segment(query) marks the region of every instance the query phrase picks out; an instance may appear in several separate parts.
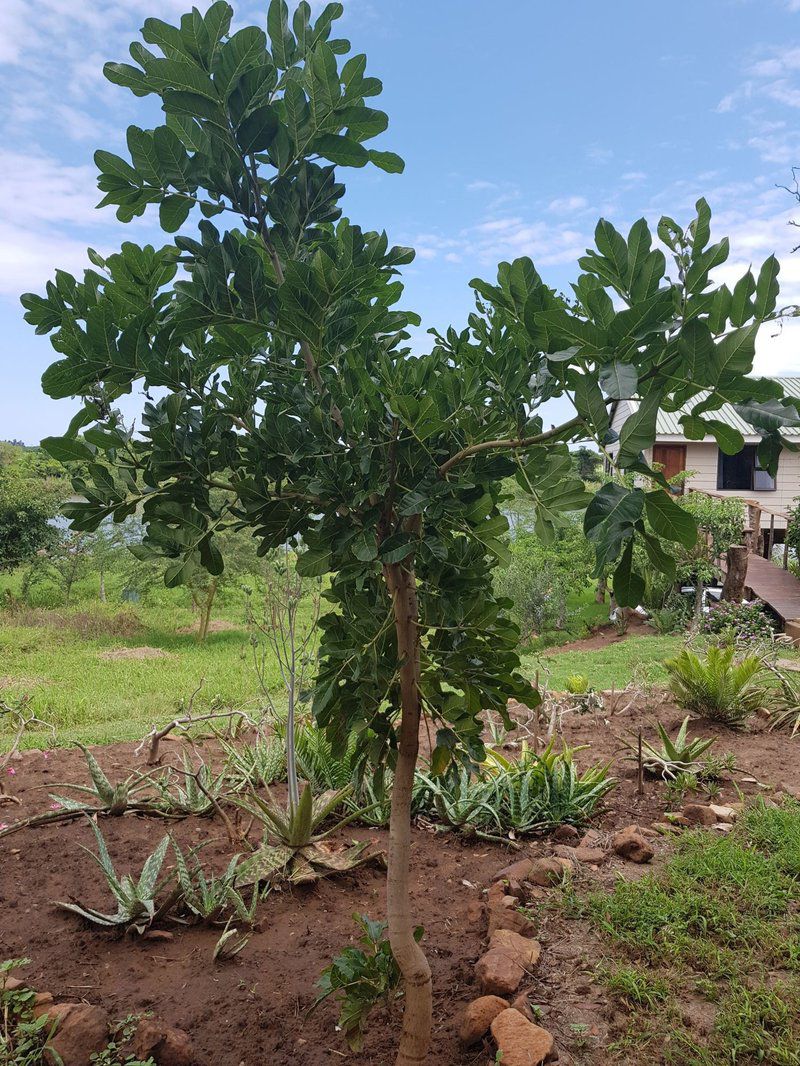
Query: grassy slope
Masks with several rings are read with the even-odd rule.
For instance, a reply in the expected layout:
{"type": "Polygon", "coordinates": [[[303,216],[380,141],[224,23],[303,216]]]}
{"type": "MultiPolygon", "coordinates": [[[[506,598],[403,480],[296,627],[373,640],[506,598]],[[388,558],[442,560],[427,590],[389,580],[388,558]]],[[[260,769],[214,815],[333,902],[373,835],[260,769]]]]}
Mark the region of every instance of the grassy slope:
{"type": "Polygon", "coordinates": [[[600,649],[545,653],[534,652],[523,655],[523,666],[529,676],[533,676],[537,670],[541,671],[542,679],[550,689],[563,690],[567,677],[577,674],[586,675],[592,687],[598,690],[623,687],[635,678],[645,682],[663,682],[667,676],[662,662],[677,652],[684,642],[681,635],[657,636],[636,636],[600,649]]]}

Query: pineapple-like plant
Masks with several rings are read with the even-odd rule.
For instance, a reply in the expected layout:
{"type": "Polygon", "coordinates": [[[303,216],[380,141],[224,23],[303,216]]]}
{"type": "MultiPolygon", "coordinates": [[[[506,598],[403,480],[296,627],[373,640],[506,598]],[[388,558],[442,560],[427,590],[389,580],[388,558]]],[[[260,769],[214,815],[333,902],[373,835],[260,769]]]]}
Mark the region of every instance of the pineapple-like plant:
{"type": "Polygon", "coordinates": [[[60,805],[62,810],[81,814],[84,810],[101,811],[107,815],[118,816],[132,809],[138,809],[142,804],[137,798],[151,787],[152,781],[147,774],[133,774],[113,785],[90,750],[84,744],[78,743],[78,747],[83,751],[87,763],[91,784],[83,785],[66,782],[56,785],[57,788],[66,788],[71,791],[92,798],[90,803],[77,801],[57,794],[50,797],[60,805]]]}
{"type": "Polygon", "coordinates": [[[368,844],[358,843],[342,850],[334,850],[325,842],[334,832],[359,818],[361,812],[356,810],[325,829],[324,824],[338,807],[345,803],[352,795],[352,784],[338,790],[331,790],[314,797],[308,784],[301,793],[298,805],[285,807],[274,800],[268,792],[266,797],[253,793],[235,798],[234,802],[264,825],[264,839],[260,848],[241,863],[236,878],[236,887],[242,887],[282,877],[295,884],[312,882],[334,873],[349,871],[373,857],[364,853],[368,844]]]}
{"type": "Polygon", "coordinates": [[[244,787],[266,787],[286,778],[286,754],[284,742],[279,736],[266,737],[259,734],[253,743],[236,744],[218,734],[218,738],[227,758],[225,772],[233,787],[237,789],[244,787]]]}
{"type": "Polygon", "coordinates": [[[96,839],[98,851],[97,856],[89,848],[83,848],[100,867],[109,888],[117,904],[117,911],[112,914],[104,913],[76,902],[56,902],[55,906],[76,914],[93,924],[105,927],[123,927],[127,930],[142,933],[174,906],[180,891],[171,875],[159,883],[159,878],[170,840],[169,835],[165,835],[151,855],[146,859],[137,879],[127,873],[119,876],[116,872],[103,836],[96,824],[89,818],[89,823],[96,839]],[[173,882],[170,890],[159,904],[158,897],[169,883],[173,882]]]}
{"type": "Polygon", "coordinates": [[[735,661],[735,648],[719,648],[711,645],[704,659],[685,648],[674,658],[666,661],[670,688],[679,705],[691,712],[734,728],[742,728],[748,719],[766,704],[767,692],[762,680],[763,664],[759,657],[749,656],[735,661]]]}
{"type": "MultiPolygon", "coordinates": [[[[673,740],[663,725],[658,723],[657,728],[661,744],[660,748],[646,740],[642,740],[643,767],[646,772],[660,776],[666,780],[672,780],[685,773],[700,776],[704,773],[705,765],[700,759],[714,743],[716,738],[705,739],[701,738],[688,739],[688,727],[690,719],[687,714],[673,740]]],[[[637,743],[628,745],[631,750],[630,758],[638,759],[637,743]]]]}

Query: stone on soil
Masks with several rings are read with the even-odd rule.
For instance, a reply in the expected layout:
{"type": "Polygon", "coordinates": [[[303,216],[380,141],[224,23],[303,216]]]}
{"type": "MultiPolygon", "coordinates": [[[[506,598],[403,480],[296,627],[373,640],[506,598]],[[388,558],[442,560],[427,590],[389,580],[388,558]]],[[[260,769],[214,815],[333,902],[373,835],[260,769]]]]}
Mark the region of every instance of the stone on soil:
{"type": "Polygon", "coordinates": [[[525,969],[508,952],[501,948],[490,948],[478,961],[475,967],[475,973],[484,995],[504,996],[509,997],[517,990],[525,975],[525,969]]]}
{"type": "Polygon", "coordinates": [[[509,929],[499,929],[492,934],[489,945],[489,950],[500,950],[505,952],[516,962],[527,970],[532,969],[538,961],[541,953],[541,946],[538,941],[524,937],[509,929]]]}
{"type": "Polygon", "coordinates": [[[710,826],[716,824],[719,820],[714,813],[710,806],[695,804],[686,804],[681,812],[690,825],[710,826]]]}
{"type": "Polygon", "coordinates": [[[552,1054],[554,1042],[552,1035],[541,1027],[529,1021],[517,1010],[509,1008],[496,1016],[491,1025],[491,1031],[501,1055],[502,1066],[540,1066],[552,1054]]]}
{"type": "Polygon", "coordinates": [[[91,1066],[91,1054],[100,1052],[107,1046],[109,1031],[107,1014],[100,1007],[82,1003],[62,1003],[48,1006],[46,1013],[51,1022],[57,1022],[57,1028],[48,1045],[54,1053],[46,1052],[46,1061],[61,1066],[91,1066]]]}
{"type": "Polygon", "coordinates": [[[195,1059],[189,1035],[182,1029],[167,1026],[155,1019],[143,1019],[138,1026],[134,1041],[134,1051],[139,1058],[145,1059],[149,1056],[153,1058],[158,1066],[193,1066],[195,1059]]]}
{"type": "Polygon", "coordinates": [[[565,872],[569,872],[572,865],[569,858],[560,857],[536,859],[531,865],[531,869],[527,879],[533,884],[543,887],[548,887],[560,883],[564,876],[565,872]]]}
{"type": "Polygon", "coordinates": [[[636,825],[631,825],[614,834],[611,843],[615,853],[628,860],[640,864],[650,862],[654,856],[654,850],[636,825]]]}
{"type": "Polygon", "coordinates": [[[469,1004],[465,1010],[459,1032],[459,1036],[463,1046],[467,1047],[477,1042],[487,1033],[494,1018],[502,1011],[508,1008],[507,1001],[495,995],[489,995],[480,997],[469,1004]]]}

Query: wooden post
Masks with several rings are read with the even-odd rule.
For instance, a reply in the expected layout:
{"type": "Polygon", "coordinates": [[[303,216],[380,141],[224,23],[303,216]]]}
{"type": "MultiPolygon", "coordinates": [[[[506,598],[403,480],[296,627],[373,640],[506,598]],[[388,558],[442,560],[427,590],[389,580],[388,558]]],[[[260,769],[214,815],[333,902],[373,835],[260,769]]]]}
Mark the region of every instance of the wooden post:
{"type": "Polygon", "coordinates": [[[783,569],[788,571],[789,547],[789,542],[788,540],[789,530],[788,524],[784,534],[783,555],[783,569]]]}
{"type": "Polygon", "coordinates": [[[775,522],[775,514],[771,512],[770,519],[770,527],[768,537],[768,541],[766,553],[766,558],[771,561],[772,555],[772,551],[774,544],[775,522]]]}

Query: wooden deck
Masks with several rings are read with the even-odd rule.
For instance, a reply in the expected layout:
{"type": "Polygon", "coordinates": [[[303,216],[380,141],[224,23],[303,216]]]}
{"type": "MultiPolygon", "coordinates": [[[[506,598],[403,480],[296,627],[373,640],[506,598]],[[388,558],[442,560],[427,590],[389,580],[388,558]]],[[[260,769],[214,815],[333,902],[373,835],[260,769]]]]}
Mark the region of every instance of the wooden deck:
{"type": "Polygon", "coordinates": [[[748,557],[748,567],[746,586],[752,590],[753,594],[765,602],[785,622],[800,618],[800,581],[789,571],[785,570],[759,555],[751,552],[748,557]]]}

